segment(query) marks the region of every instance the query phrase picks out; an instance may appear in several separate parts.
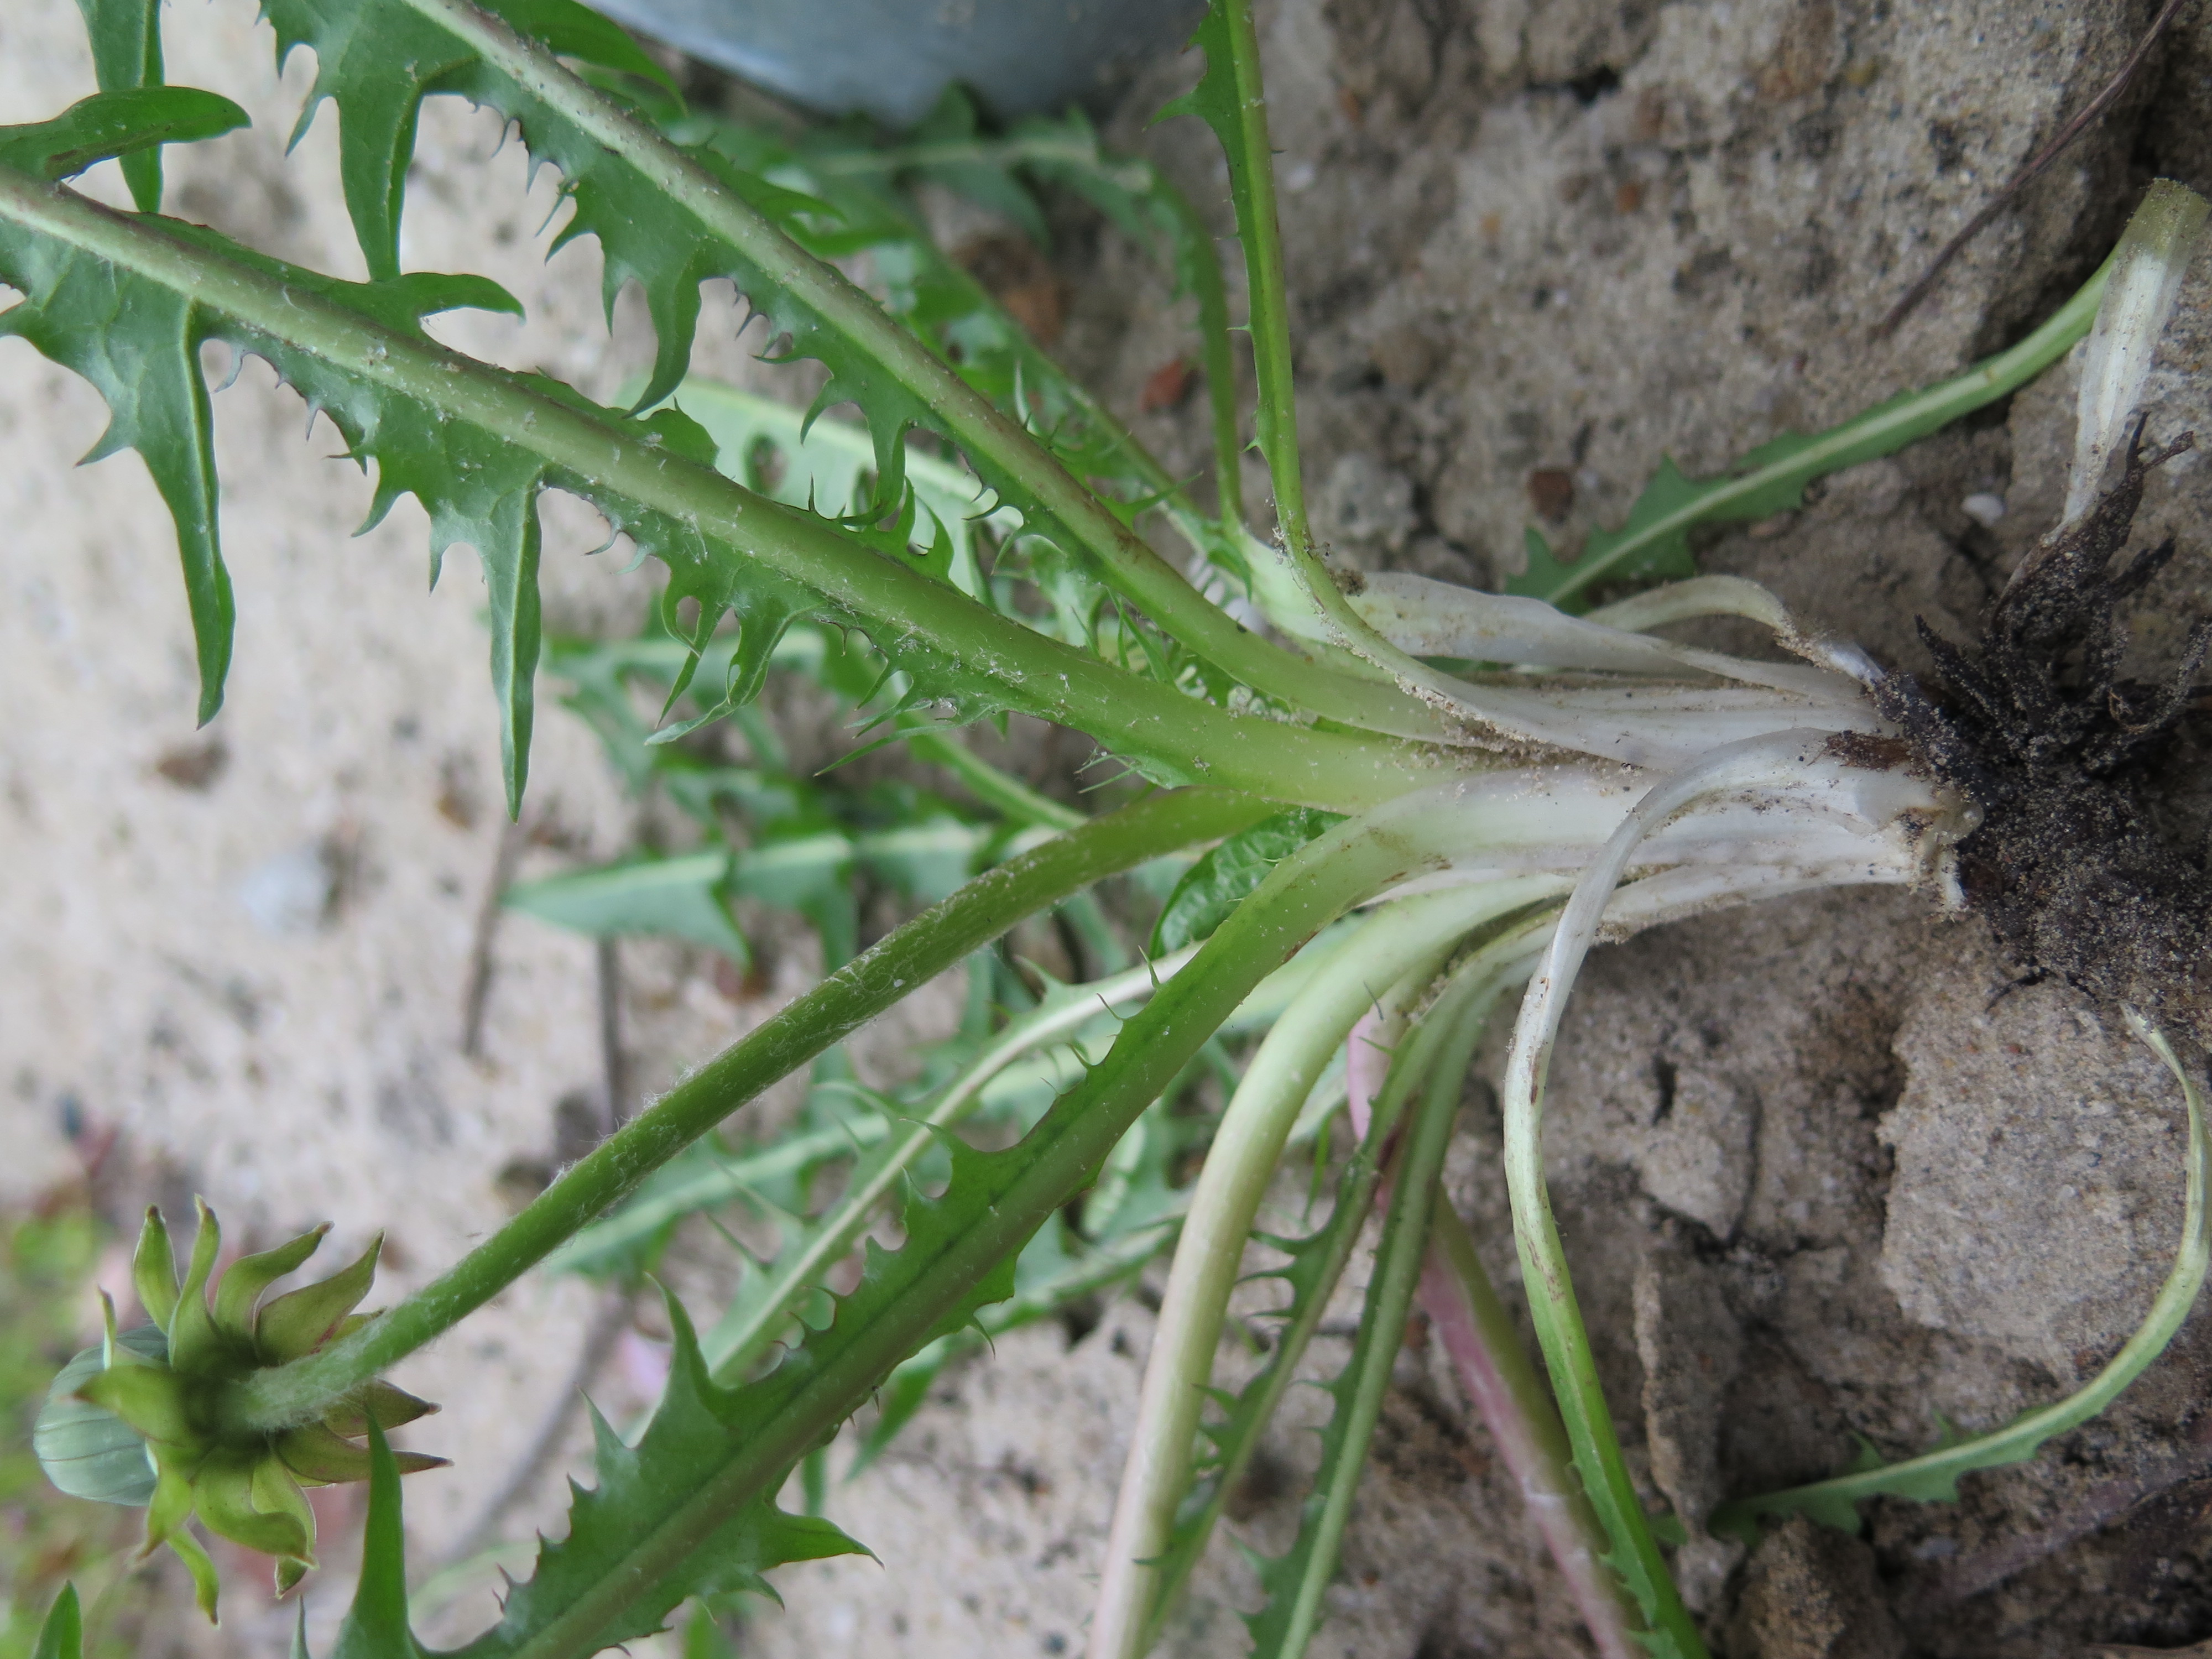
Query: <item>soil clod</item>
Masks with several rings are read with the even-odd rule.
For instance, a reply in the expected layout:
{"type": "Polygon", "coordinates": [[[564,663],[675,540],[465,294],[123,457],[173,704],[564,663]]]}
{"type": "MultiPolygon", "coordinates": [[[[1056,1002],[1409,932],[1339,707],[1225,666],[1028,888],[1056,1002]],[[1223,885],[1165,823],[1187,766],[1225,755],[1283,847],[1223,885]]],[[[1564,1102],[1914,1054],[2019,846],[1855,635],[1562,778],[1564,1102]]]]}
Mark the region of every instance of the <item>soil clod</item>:
{"type": "Polygon", "coordinates": [[[2030,975],[2057,974],[2107,1006],[2127,1005],[2202,1042],[2212,1036],[2212,968],[2201,947],[2212,916],[2212,879],[2197,852],[2172,845],[2158,833],[2148,800],[2212,641],[2212,617],[2192,623],[2179,664],[2157,684],[2122,677],[2129,635],[2118,613],[2174,556],[2171,538],[2113,571],[2113,561],[2126,545],[2149,471],[2194,446],[2192,433],[2147,456],[2138,422],[2120,482],[2077,522],[2051,533],[2030,555],[1994,607],[1979,650],[1969,652],[1921,623],[1921,635],[1936,662],[1940,691],[1932,696],[1908,674],[1891,678],[1875,694],[1884,713],[1904,730],[1923,765],[1979,805],[1984,821],[1958,848],[1960,884],[1970,905],[1987,919],[2003,949],[2030,975]]]}

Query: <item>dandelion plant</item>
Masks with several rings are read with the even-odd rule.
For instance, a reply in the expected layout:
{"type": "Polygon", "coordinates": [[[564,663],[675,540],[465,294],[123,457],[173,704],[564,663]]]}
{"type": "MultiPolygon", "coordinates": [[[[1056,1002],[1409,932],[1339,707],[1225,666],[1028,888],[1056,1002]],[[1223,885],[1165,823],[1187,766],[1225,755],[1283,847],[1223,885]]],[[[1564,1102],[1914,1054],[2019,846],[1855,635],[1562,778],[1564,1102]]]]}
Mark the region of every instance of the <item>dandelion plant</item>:
{"type": "MultiPolygon", "coordinates": [[[[1601,1650],[1698,1658],[1702,1638],[1620,1451],[1542,1179],[1544,1079],[1562,1010],[1588,950],[1608,939],[1725,905],[1847,884],[1905,886],[1988,915],[2021,963],[2124,1007],[2182,1079],[2191,1122],[2191,1212],[2182,1256],[2149,1325],[2085,1394],[1948,1455],[1817,1488],[1746,1498],[1720,1518],[1751,1528],[1797,1509],[1844,1524],[1877,1491],[1940,1494],[2100,1408],[2160,1348],[2205,1269],[2204,1156],[2195,1056],[2209,1030],[2199,941],[2206,878],[2152,838],[2132,793],[2170,737],[2209,644],[2203,624],[2159,686],[2123,678],[2116,607],[2169,553],[2111,570],[2151,467],[2134,416],[2148,353],[2205,206],[2160,183],[2105,267],[2017,346],[1833,429],[1771,443],[1704,481],[1664,468],[1618,529],[1568,565],[1532,537],[1528,574],[1504,595],[1402,574],[1360,575],[1315,539],[1302,480],[1278,204],[1249,0],[1212,0],[1196,89],[1172,112],[1199,117],[1226,160],[1245,273],[1256,404],[1240,410],[1227,289],[1200,217],[1146,165],[1110,155],[1079,117],[988,136],[950,105],[928,144],[871,149],[848,136],[771,134],[685,106],[653,59],[577,0],[264,0],[281,58],[315,58],[301,125],[335,117],[337,179],[369,275],[350,283],[281,260],[161,210],[162,149],[234,130],[227,100],[164,85],[154,0],[87,0],[100,88],[47,118],[0,131],[0,328],[92,381],[112,422],[97,451],[138,453],[175,518],[204,721],[222,708],[234,611],[219,533],[213,408],[199,351],[211,341],[264,360],[374,475],[373,521],[412,495],[429,517],[434,557],[470,547],[489,593],[490,671],[509,811],[526,788],[541,677],[566,687],[637,787],[663,789],[699,823],[702,845],[533,884],[511,901],[585,932],[665,931],[740,955],[733,896],[781,900],[823,934],[820,982],[609,1135],[498,1232],[381,1313],[360,1317],[374,1252],[333,1279],[263,1301],[318,1234],[214,1273],[216,1222],[204,1213],[180,1285],[150,1218],[140,1255],[141,1302],[155,1322],[89,1350],[55,1383],[40,1449],[64,1488],[146,1506],[148,1547],[167,1542],[191,1562],[213,1608],[194,1521],[271,1557],[289,1589],[313,1566],[302,1481],[367,1479],[365,1562],[338,1651],[422,1651],[407,1626],[401,1474],[386,1435],[421,1408],[380,1380],[539,1267],[628,1272],[678,1217],[848,1166],[842,1197],[782,1209],[783,1237],[726,1307],[672,1297],[665,1392],[640,1434],[600,1426],[592,1479],[493,1626],[459,1650],[471,1659],[575,1659],[770,1584],[778,1567],[864,1547],[819,1517],[779,1506],[787,1480],[872,1398],[889,1434],[959,1346],[1173,1249],[1088,1642],[1094,1659],[1147,1651],[1345,1271],[1364,1222],[1382,1241],[1297,1539],[1250,1621],[1256,1650],[1304,1651],[1409,1308],[1433,1304],[1601,1650]],[[1808,482],[1894,449],[2007,395],[2091,331],[2068,520],[2034,553],[1978,645],[1932,641],[1942,684],[1923,688],[1744,581],[1697,574],[1686,536],[1699,523],[1762,518],[1796,504],[1808,482]],[[1020,180],[1052,182],[1093,202],[1196,301],[1217,454],[1210,481],[1176,477],[933,246],[899,182],[933,167],[1022,202],[1020,180]],[[560,240],[595,239],[609,296],[634,283],[656,333],[652,370],[617,408],[544,374],[511,374],[438,343],[424,319],[459,307],[518,308],[481,276],[404,269],[408,171],[423,100],[457,95],[493,111],[555,170],[572,210],[560,240]],[[1024,919],[1173,854],[1188,859],[1141,961],[1032,1002],[895,1099],[864,1097],[834,1066],[817,1066],[823,1106],[791,1139],[733,1153],[718,1136],[770,1086],[1024,919]],[[930,811],[927,843],[878,838],[844,787],[776,762],[755,702],[773,672],[814,675],[871,726],[950,766],[978,804],[930,811]],[[1462,1079],[1493,1004],[1520,994],[1504,1083],[1504,1170],[1540,1360],[1521,1352],[1463,1224],[1440,1195],[1462,1079]],[[1239,1395],[1212,1389],[1214,1356],[1262,1200],[1288,1146],[1320,1129],[1333,1085],[1357,1102],[1357,1146],[1319,1184],[1332,1202],[1305,1238],[1262,1240],[1290,1293],[1267,1364],[1239,1395]],[[550,641],[538,604],[542,501],[574,496],[665,568],[646,633],[629,641],[550,641]],[[1014,712],[1079,731],[1143,787],[1095,814],[1047,799],[967,746],[963,731],[1014,712]],[[687,378],[702,281],[727,278],[780,360],[818,365],[820,390],[805,413],[687,378]],[[1224,1029],[1263,1028],[1193,1182],[1155,1154],[1173,1138],[1157,1105],[1217,1059],[1224,1029]],[[851,923],[851,872],[899,870],[924,909],[864,951],[851,923]],[[1746,619],[1772,648],[1739,656],[1679,644],[1655,630],[1710,616],[1746,619]],[[757,765],[710,765],[696,736],[735,720],[758,736],[757,765]],[[118,212],[68,182],[121,161],[137,208],[118,212]],[[1248,412],[1268,499],[1238,486],[1248,412]],[[2049,837],[2110,850],[2048,868],[2049,837]],[[1022,1066],[1054,1061],[1024,1100],[1006,1091],[1022,1066]],[[988,1150],[956,1132],[997,1113],[988,1150]]],[[[55,1609],[42,1651],[76,1641],[76,1602],[55,1609]]]]}

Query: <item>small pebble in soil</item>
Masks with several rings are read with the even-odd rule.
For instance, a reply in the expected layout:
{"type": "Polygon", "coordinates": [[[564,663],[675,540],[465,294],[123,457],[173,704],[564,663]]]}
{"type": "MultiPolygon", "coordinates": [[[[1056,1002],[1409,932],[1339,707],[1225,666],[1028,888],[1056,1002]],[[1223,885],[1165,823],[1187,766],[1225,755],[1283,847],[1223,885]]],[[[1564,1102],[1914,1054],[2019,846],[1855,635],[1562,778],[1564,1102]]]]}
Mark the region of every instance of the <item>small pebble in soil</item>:
{"type": "Polygon", "coordinates": [[[314,932],[324,921],[334,896],[335,884],[329,860],[321,844],[307,843],[286,851],[250,872],[238,884],[236,898],[261,931],[276,937],[295,936],[314,932]]]}
{"type": "Polygon", "coordinates": [[[1544,468],[1532,471],[1527,479],[1528,495],[1534,512],[1547,521],[1556,524],[1564,521],[1572,508],[1576,491],[1573,476],[1561,469],[1544,468]]]}

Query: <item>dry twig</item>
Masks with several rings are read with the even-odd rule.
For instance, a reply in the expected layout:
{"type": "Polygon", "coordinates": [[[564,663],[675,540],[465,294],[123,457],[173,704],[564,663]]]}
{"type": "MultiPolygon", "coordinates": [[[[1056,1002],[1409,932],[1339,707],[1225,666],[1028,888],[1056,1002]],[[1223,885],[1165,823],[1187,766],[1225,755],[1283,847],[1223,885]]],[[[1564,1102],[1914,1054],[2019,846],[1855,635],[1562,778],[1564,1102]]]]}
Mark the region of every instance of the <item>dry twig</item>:
{"type": "Polygon", "coordinates": [[[2107,84],[1957,233],[1875,327],[1876,339],[1887,336],[1931,289],[1951,260],[1994,219],[2009,201],[2051,165],[2112,106],[2136,76],[2154,46],[2178,14],[2185,0],[2166,0],[2148,30],[2107,84]]]}

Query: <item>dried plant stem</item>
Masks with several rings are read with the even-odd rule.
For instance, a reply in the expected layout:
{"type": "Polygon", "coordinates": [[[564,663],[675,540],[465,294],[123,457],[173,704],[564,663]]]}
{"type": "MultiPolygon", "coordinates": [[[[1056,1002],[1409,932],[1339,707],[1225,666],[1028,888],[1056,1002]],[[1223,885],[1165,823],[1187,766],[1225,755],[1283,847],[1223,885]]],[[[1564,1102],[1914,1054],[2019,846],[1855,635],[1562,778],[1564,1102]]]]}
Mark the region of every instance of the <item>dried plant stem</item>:
{"type": "Polygon", "coordinates": [[[495,968],[494,946],[503,911],[502,898],[514,877],[531,831],[538,820],[534,813],[502,823],[489,883],[475,921],[465,997],[460,1050],[470,1060],[482,1057],[484,1028],[495,968]]]}
{"type": "Polygon", "coordinates": [[[573,1369],[523,1455],[458,1542],[425,1571],[427,1579],[496,1545],[501,1522],[520,1503],[567,1447],[570,1430],[585,1403],[585,1397],[631,1319],[633,1293],[626,1290],[608,1291],[584,1334],[573,1369]]]}
{"type": "Polygon", "coordinates": [[[2142,66],[2154,46],[2179,13],[2185,0],[2166,0],[2159,14],[2118,70],[2100,93],[1984,204],[1940,252],[1872,331],[1876,339],[1887,336],[1925,297],[1952,259],[1978,235],[2013,198],[2045,171],[2111,107],[2142,66]]]}
{"type": "Polygon", "coordinates": [[[627,1117],[626,1064],[622,1044],[621,1008],[623,995],[619,948],[616,939],[604,935],[594,941],[595,992],[602,1064],[605,1127],[609,1133],[619,1128],[627,1117]]]}

